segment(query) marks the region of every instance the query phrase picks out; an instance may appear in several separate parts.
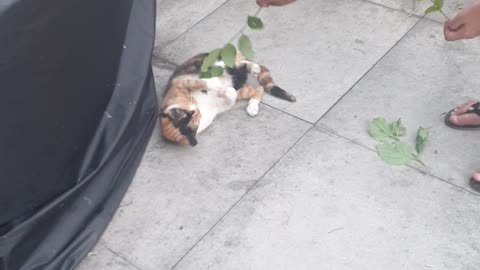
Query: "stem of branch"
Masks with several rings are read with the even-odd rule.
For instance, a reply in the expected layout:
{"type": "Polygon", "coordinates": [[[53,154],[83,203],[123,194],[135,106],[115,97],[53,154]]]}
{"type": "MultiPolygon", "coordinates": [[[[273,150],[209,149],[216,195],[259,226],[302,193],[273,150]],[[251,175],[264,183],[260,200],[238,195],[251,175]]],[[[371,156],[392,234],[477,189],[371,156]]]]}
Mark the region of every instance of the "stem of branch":
{"type": "MultiPolygon", "coordinates": [[[[444,7],[440,8],[439,12],[448,20],[446,21],[450,21],[450,18],[444,13],[442,9],[444,7]]],[[[435,2],[432,0],[430,0],[433,5],[435,5],[435,2]]]]}
{"type": "MultiPolygon", "coordinates": [[[[228,42],[228,43],[232,43],[239,35],[244,33],[245,30],[248,26],[248,21],[240,30],[240,31],[235,34],[228,42]]],[[[255,17],[259,16],[258,15],[262,9],[262,7],[259,7],[258,9],[253,16],[255,17]]]]}

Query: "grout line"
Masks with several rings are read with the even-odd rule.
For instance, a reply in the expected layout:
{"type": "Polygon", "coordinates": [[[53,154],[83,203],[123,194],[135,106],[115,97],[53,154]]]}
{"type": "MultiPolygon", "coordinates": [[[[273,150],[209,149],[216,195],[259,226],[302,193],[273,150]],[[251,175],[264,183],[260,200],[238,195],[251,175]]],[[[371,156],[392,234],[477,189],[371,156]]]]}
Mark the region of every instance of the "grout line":
{"type": "Polygon", "coordinates": [[[222,222],[229,213],[247,196],[270,171],[288,154],[289,154],[294,147],[316,126],[313,125],[305,131],[303,135],[301,135],[289,149],[271,166],[266,170],[266,172],[259,177],[252,186],[250,186],[242,196],[222,215],[211,227],[182,257],[175,263],[171,269],[175,269],[192,250],[212,231],[216,228],[218,224],[222,222]]]}
{"type": "Polygon", "coordinates": [[[338,103],[342,101],[344,97],[348,95],[357,84],[361,81],[388,55],[405,37],[416,27],[418,23],[422,21],[422,19],[419,19],[401,38],[397,40],[393,46],[385,52],[385,54],[378,59],[355,83],[330,107],[315,123],[316,126],[338,103]]]}
{"type": "Polygon", "coordinates": [[[154,54],[152,54],[152,65],[159,67],[157,64],[156,66],[154,62],[159,62],[164,63],[173,67],[173,69],[177,68],[179,65],[179,64],[172,62],[166,59],[161,58],[161,57],[154,54]]]}
{"type": "MultiPolygon", "coordinates": [[[[382,7],[391,10],[401,12],[408,15],[412,17],[421,18],[424,16],[413,14],[411,13],[401,9],[398,9],[391,7],[378,3],[374,2],[370,0],[363,0],[364,2],[368,2],[368,3],[382,7]]],[[[416,1],[418,0],[414,0],[412,1],[416,1]]]]}
{"type": "MultiPolygon", "coordinates": [[[[373,2],[370,0],[361,0],[378,6],[395,11],[401,12],[410,16],[411,17],[423,19],[440,24],[443,24],[443,22],[441,22],[432,18],[428,17],[424,15],[420,15],[409,12],[408,12],[404,10],[394,8],[381,4],[373,2]]],[[[413,5],[412,12],[417,8],[416,5],[416,4],[418,0],[413,0],[413,5]]]]}
{"type": "Polygon", "coordinates": [[[287,115],[288,115],[301,121],[312,125],[316,125],[315,124],[314,122],[311,122],[293,114],[280,109],[272,105],[268,104],[263,101],[261,101],[261,104],[276,110],[287,115]]]}
{"type": "Polygon", "coordinates": [[[127,259],[127,258],[116,252],[103,243],[100,242],[99,245],[103,246],[105,248],[116,256],[122,259],[132,266],[136,269],[138,270],[142,270],[141,268],[137,266],[133,263],[127,259]]]}
{"type": "MultiPolygon", "coordinates": [[[[480,197],[480,194],[465,188],[461,186],[459,186],[451,182],[433,174],[429,172],[423,170],[417,167],[411,166],[413,165],[404,165],[414,170],[423,175],[427,175],[431,177],[447,184],[456,188],[471,194],[477,197],[480,197]]],[[[320,131],[327,134],[331,134],[340,138],[353,144],[361,147],[372,152],[376,152],[375,150],[358,142],[354,141],[353,140],[339,134],[332,130],[322,126],[315,126],[320,129],[320,131]]]]}
{"type": "Polygon", "coordinates": [[[202,22],[207,18],[224,6],[229,2],[232,0],[226,0],[212,11],[205,16],[201,19],[191,26],[186,30],[181,33],[171,41],[161,47],[165,48],[168,47],[170,45],[180,38],[192,29],[202,22]]]}

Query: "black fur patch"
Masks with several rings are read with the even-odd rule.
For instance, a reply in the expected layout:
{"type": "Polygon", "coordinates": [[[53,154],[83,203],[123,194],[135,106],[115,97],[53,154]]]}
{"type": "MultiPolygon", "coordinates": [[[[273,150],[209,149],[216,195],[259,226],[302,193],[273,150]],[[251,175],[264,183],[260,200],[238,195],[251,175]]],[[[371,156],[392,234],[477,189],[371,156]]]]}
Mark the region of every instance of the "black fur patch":
{"type": "Polygon", "coordinates": [[[227,72],[232,76],[232,81],[233,87],[237,90],[241,89],[246,83],[248,79],[248,74],[247,67],[246,65],[242,65],[242,66],[234,68],[226,68],[227,72]]]}

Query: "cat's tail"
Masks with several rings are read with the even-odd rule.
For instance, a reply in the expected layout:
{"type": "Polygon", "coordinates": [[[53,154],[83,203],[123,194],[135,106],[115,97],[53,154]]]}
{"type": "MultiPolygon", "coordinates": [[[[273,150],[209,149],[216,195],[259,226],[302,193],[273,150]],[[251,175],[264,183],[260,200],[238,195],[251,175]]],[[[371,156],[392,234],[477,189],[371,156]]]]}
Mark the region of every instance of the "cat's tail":
{"type": "Polygon", "coordinates": [[[296,102],[296,97],[286,91],[275,84],[272,77],[270,72],[265,66],[259,65],[260,66],[260,70],[261,71],[256,74],[254,72],[254,76],[258,79],[258,81],[262,87],[263,86],[265,91],[273,96],[292,102],[296,102]]]}

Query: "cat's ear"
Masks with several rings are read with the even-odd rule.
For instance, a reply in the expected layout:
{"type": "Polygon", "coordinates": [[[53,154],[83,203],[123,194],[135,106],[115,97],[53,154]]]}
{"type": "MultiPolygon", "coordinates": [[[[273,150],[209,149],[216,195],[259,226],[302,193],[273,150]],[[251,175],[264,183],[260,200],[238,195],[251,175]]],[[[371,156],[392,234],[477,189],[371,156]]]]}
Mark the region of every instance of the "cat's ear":
{"type": "Polygon", "coordinates": [[[184,110],[179,108],[173,108],[161,113],[160,116],[168,117],[171,120],[177,121],[182,119],[186,117],[187,115],[187,111],[184,110]]]}

